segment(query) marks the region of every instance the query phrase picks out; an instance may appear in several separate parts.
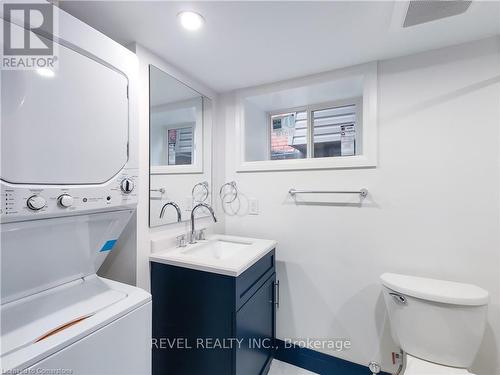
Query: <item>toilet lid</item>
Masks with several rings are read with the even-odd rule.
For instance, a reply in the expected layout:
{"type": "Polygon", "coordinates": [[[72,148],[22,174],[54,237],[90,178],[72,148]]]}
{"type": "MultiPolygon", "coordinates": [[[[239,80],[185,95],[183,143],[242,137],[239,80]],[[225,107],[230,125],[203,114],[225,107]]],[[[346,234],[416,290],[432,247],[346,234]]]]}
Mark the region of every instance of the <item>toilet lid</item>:
{"type": "Polygon", "coordinates": [[[448,281],[405,275],[390,273],[383,273],[381,277],[382,284],[388,288],[405,295],[430,301],[447,304],[470,306],[480,306],[488,304],[489,298],[489,294],[486,290],[474,285],[448,281]]]}
{"type": "Polygon", "coordinates": [[[406,365],[404,375],[469,375],[474,375],[465,369],[461,368],[457,368],[440,365],[426,361],[422,360],[407,354],[406,357],[406,365]]]}

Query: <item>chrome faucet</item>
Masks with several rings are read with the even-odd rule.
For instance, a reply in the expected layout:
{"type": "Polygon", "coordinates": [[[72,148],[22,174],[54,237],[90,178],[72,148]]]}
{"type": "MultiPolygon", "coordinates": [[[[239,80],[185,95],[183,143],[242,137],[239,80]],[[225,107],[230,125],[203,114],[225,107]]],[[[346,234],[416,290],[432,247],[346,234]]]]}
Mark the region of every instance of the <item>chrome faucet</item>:
{"type": "Polygon", "coordinates": [[[166,207],[170,205],[175,208],[175,209],[177,212],[177,222],[181,222],[182,220],[182,216],[181,211],[179,207],[175,202],[171,201],[172,202],[168,202],[165,204],[163,206],[160,213],[160,218],[163,218],[166,207]]]}
{"type": "Polygon", "coordinates": [[[197,243],[196,242],[195,220],[195,218],[194,214],[196,210],[201,207],[208,209],[215,223],[217,220],[214,211],[210,205],[203,203],[197,203],[193,208],[191,212],[191,230],[189,242],[191,244],[197,243]]]}

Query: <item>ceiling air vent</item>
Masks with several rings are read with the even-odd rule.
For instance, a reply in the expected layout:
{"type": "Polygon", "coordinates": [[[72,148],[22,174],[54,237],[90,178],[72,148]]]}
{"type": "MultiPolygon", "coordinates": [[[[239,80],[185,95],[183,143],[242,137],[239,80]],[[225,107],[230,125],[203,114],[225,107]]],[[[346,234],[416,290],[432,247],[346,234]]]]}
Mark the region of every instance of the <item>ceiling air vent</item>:
{"type": "Polygon", "coordinates": [[[458,15],[464,13],[471,5],[472,1],[460,0],[455,1],[451,0],[414,0],[409,2],[408,8],[406,14],[403,25],[404,28],[413,26],[436,20],[458,15]]]}

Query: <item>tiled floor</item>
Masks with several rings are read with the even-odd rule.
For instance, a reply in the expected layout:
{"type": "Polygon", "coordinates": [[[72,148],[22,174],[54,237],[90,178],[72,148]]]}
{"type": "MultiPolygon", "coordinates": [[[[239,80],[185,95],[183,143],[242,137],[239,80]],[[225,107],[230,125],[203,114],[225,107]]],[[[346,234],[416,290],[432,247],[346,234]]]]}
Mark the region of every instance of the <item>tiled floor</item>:
{"type": "Polygon", "coordinates": [[[314,375],[317,374],[294,366],[277,360],[273,360],[270,370],[268,374],[269,375],[314,375]]]}

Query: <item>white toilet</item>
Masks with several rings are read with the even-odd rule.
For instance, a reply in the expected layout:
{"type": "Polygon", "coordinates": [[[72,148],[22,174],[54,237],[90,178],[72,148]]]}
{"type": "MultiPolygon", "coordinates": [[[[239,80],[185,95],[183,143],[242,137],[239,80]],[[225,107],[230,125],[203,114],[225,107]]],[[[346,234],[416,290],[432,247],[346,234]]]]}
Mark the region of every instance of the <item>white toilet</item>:
{"type": "Polygon", "coordinates": [[[395,340],[405,353],[405,368],[403,372],[405,375],[460,374],[471,374],[468,370],[472,364],[483,338],[486,321],[487,306],[489,297],[488,292],[474,285],[410,276],[389,273],[385,273],[381,277],[385,302],[388,310],[392,334],[395,340]]]}

